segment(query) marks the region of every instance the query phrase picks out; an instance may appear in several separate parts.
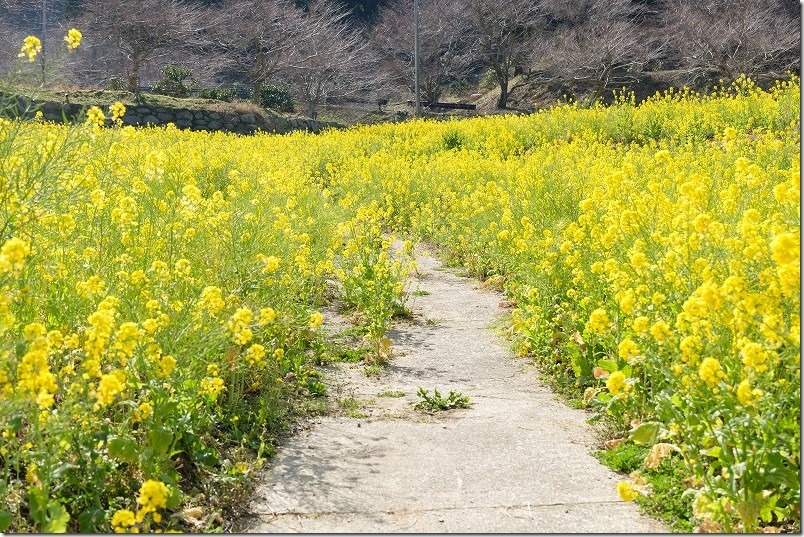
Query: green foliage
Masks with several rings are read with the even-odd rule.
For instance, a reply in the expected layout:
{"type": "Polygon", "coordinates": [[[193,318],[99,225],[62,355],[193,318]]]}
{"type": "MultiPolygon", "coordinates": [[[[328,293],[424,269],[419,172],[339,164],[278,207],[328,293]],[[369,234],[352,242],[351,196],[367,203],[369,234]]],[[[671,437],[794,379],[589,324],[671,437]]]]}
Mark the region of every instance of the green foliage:
{"type": "Polygon", "coordinates": [[[236,98],[237,94],[236,90],[232,88],[206,88],[208,89],[203,89],[198,92],[197,97],[201,99],[208,99],[226,102],[231,102],[236,98]]]}
{"type": "Polygon", "coordinates": [[[292,113],[295,109],[296,102],[289,88],[269,84],[261,87],[260,92],[260,105],[264,108],[287,113],[292,113]]]}
{"type": "Polygon", "coordinates": [[[126,83],[121,77],[115,76],[110,78],[105,87],[105,89],[112,91],[126,91],[126,83]]]}
{"type": "Polygon", "coordinates": [[[191,87],[197,83],[193,80],[189,86],[184,82],[192,77],[192,70],[184,67],[172,65],[166,65],[161,68],[162,74],[162,78],[152,87],[152,91],[157,94],[165,95],[180,98],[185,98],[190,96],[191,92],[191,87]]]}
{"type": "Polygon", "coordinates": [[[644,512],[660,519],[675,532],[690,533],[694,527],[692,520],[692,496],[686,493],[683,483],[688,480],[688,475],[685,471],[683,460],[677,456],[666,457],[655,469],[644,469],[644,462],[651,449],[646,446],[625,442],[612,449],[595,453],[596,457],[607,466],[621,473],[628,474],[637,479],[647,479],[650,486],[648,494],[640,494],[636,500],[644,512]]]}
{"type": "Polygon", "coordinates": [[[433,395],[429,395],[428,391],[419,386],[417,394],[421,399],[414,407],[414,409],[432,413],[434,412],[459,408],[468,408],[470,405],[469,397],[464,395],[459,392],[450,391],[447,397],[443,397],[440,393],[437,388],[434,388],[433,395]]]}
{"type": "Polygon", "coordinates": [[[611,450],[600,451],[595,454],[605,465],[619,472],[628,474],[641,468],[650,448],[630,443],[624,443],[611,450]]]}
{"type": "Polygon", "coordinates": [[[404,397],[405,393],[401,391],[385,391],[377,394],[378,397],[399,398],[404,397]]]}

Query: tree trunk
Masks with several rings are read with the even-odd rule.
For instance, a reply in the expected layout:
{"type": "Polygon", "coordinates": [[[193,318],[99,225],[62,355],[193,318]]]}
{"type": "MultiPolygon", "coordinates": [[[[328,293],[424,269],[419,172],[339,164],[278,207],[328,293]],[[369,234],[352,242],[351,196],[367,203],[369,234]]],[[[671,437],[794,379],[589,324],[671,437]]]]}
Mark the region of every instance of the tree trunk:
{"type": "Polygon", "coordinates": [[[139,77],[139,73],[141,62],[137,55],[132,56],[131,65],[128,71],[127,76],[127,83],[128,89],[131,93],[138,94],[139,77]]]}
{"type": "Polygon", "coordinates": [[[499,86],[501,91],[496,105],[498,109],[505,109],[507,106],[507,101],[509,93],[508,86],[508,82],[507,81],[503,82],[500,82],[499,86]]]}
{"type": "Polygon", "coordinates": [[[261,105],[261,92],[263,85],[263,81],[259,79],[254,79],[252,82],[253,93],[252,97],[252,101],[257,105],[261,105]]]}
{"type": "Polygon", "coordinates": [[[316,111],[315,104],[312,100],[308,100],[305,104],[306,115],[311,119],[316,119],[316,111]]]}

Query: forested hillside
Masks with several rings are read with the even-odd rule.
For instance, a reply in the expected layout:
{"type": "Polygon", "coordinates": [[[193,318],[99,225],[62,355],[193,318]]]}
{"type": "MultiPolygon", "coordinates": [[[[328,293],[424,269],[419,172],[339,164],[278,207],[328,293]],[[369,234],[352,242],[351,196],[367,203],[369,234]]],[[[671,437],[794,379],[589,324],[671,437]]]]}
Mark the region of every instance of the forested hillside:
{"type": "MultiPolygon", "coordinates": [[[[313,116],[324,103],[343,102],[375,103],[379,98],[402,102],[413,98],[413,0],[350,0],[341,4],[330,0],[98,0],[0,0],[0,73],[20,71],[19,47],[26,34],[42,37],[43,51],[28,71],[46,73],[45,81],[70,87],[150,90],[161,81],[180,93],[207,91],[205,95],[260,99],[266,91],[290,95],[299,110],[313,116]],[[65,55],[61,39],[71,26],[80,29],[85,36],[80,53],[65,55]]],[[[526,109],[567,96],[589,100],[610,99],[614,90],[635,90],[638,100],[673,85],[702,89],[746,75],[765,86],[800,69],[800,5],[792,0],[584,0],[579,2],[515,0],[503,3],[490,0],[422,0],[419,7],[421,99],[428,103],[446,99],[472,101],[490,92],[489,107],[526,109]]]]}

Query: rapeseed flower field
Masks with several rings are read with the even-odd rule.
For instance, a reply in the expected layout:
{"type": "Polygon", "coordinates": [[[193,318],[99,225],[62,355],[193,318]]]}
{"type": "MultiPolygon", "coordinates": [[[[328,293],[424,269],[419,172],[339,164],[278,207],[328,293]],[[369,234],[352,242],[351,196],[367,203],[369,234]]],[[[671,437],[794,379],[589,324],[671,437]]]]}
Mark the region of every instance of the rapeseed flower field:
{"type": "MultiPolygon", "coordinates": [[[[496,278],[515,304],[507,332],[521,355],[533,357],[549,374],[570,379],[587,404],[606,417],[618,435],[653,447],[647,468],[670,456],[684,459],[695,516],[710,529],[730,531],[800,523],[800,87],[796,78],[763,91],[746,78],[704,97],[685,90],[658,95],[638,105],[625,96],[611,107],[565,104],[529,115],[442,121],[420,120],[311,134],[241,136],[163,128],[118,127],[123,105],[89,111],[85,125],[0,120],[0,498],[0,528],[13,531],[164,531],[184,528],[181,509],[205,503],[204,476],[225,484],[248,478],[297,404],[326,390],[312,364],[326,349],[324,306],[336,295],[359,313],[376,357],[389,350],[384,334],[405,297],[405,275],[413,268],[411,244],[426,239],[481,278],[496,278]],[[392,251],[393,234],[408,239],[401,251],[392,251]]],[[[617,488],[630,501],[641,492],[626,482],[617,488]]],[[[36,42],[26,42],[22,55],[36,54],[36,42]]]]}

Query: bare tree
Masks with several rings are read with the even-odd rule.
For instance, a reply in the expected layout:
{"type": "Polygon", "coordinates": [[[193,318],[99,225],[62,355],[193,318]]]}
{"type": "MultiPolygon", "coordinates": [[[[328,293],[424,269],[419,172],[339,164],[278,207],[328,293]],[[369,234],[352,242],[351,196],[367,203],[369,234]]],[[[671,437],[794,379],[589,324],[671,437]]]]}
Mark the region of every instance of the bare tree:
{"type": "Polygon", "coordinates": [[[333,96],[342,96],[369,91],[377,80],[376,59],[363,33],[349,24],[350,12],[341,7],[326,0],[321,0],[309,5],[302,19],[303,23],[302,38],[292,50],[286,72],[299,99],[304,103],[306,115],[316,118],[318,106],[333,96]]]}
{"type": "Polygon", "coordinates": [[[96,0],[87,4],[84,21],[89,34],[97,41],[102,40],[115,46],[124,61],[123,73],[129,91],[137,92],[140,81],[141,71],[153,60],[190,43],[194,34],[199,31],[199,10],[179,0],[96,0]]]}
{"type": "Polygon", "coordinates": [[[527,83],[527,78],[531,74],[532,58],[537,40],[542,37],[547,27],[547,20],[541,2],[534,0],[461,0],[460,6],[471,33],[472,45],[469,58],[481,61],[491,70],[495,81],[500,90],[497,107],[506,108],[509,95],[516,88],[527,83]]]}
{"type": "Polygon", "coordinates": [[[801,38],[800,31],[801,15],[798,9],[790,9],[791,0],[698,0],[694,2],[683,0],[667,0],[666,23],[669,41],[680,64],[683,83],[699,86],[720,78],[732,83],[741,73],[756,78],[774,79],[783,77],[788,69],[800,70],[800,54],[801,38]]]}
{"type": "Polygon", "coordinates": [[[65,15],[73,13],[76,8],[73,0],[48,0],[44,2],[40,0],[0,0],[0,65],[4,64],[9,67],[16,61],[23,38],[27,35],[34,35],[42,41],[42,50],[36,59],[43,72],[52,70],[49,60],[46,66],[46,58],[57,57],[54,53],[63,45],[62,40],[66,30],[64,22],[65,15]]]}
{"type": "MultiPolygon", "coordinates": [[[[443,93],[446,84],[467,75],[467,64],[463,60],[469,42],[467,20],[461,13],[461,5],[451,0],[423,0],[420,5],[419,54],[420,88],[422,98],[429,103],[437,102],[443,93]]],[[[384,69],[395,83],[414,92],[414,48],[412,30],[413,19],[412,4],[409,0],[399,0],[380,12],[379,20],[372,33],[372,40],[384,59],[384,69]]]]}
{"type": "Polygon", "coordinates": [[[661,53],[661,41],[650,36],[638,21],[642,8],[628,0],[580,0],[570,3],[558,2],[553,5],[553,17],[561,20],[562,24],[541,54],[534,58],[534,65],[541,68],[564,82],[588,84],[592,86],[591,100],[598,100],[609,87],[628,85],[636,82],[646,63],[659,57],[661,53]]]}
{"type": "Polygon", "coordinates": [[[254,102],[259,102],[262,87],[281,72],[289,67],[295,50],[305,39],[305,24],[302,11],[286,0],[224,0],[219,7],[211,12],[212,22],[211,26],[214,42],[213,48],[221,62],[221,71],[245,78],[252,84],[254,102]]]}

